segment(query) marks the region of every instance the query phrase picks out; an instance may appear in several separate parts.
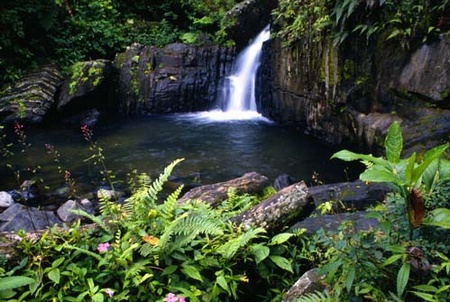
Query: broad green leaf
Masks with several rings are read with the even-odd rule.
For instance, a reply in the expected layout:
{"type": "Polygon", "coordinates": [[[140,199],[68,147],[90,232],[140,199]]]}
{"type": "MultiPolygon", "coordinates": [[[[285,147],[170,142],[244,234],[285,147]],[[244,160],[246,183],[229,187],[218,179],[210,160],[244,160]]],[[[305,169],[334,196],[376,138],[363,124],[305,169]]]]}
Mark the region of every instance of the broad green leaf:
{"type": "Polygon", "coordinates": [[[28,277],[20,276],[8,276],[10,277],[6,277],[0,278],[0,291],[4,291],[9,290],[28,285],[32,284],[36,282],[34,279],[28,277]]]}
{"type": "Polygon", "coordinates": [[[387,135],[385,139],[385,143],[386,155],[388,161],[395,164],[399,162],[403,146],[402,131],[400,126],[398,122],[394,121],[389,127],[387,135]]]}
{"type": "Polygon", "coordinates": [[[441,177],[439,170],[441,159],[436,159],[426,168],[422,174],[422,181],[424,184],[427,190],[431,190],[437,183],[441,177]]]}
{"type": "Polygon", "coordinates": [[[177,270],[178,266],[174,265],[169,265],[171,266],[167,266],[164,270],[162,274],[162,276],[166,275],[170,275],[174,273],[177,270]]]}
{"type": "Polygon", "coordinates": [[[54,282],[55,284],[59,284],[60,280],[60,270],[57,268],[52,268],[48,273],[48,278],[54,282]]]}
{"type": "Polygon", "coordinates": [[[346,284],[345,282],[347,292],[350,292],[351,289],[355,278],[356,271],[355,266],[351,266],[347,274],[346,280],[346,284]]]}
{"type": "Polygon", "coordinates": [[[103,294],[99,292],[100,293],[97,293],[93,296],[91,298],[93,302],[103,302],[104,300],[104,296],[103,294]]]}
{"type": "Polygon", "coordinates": [[[414,171],[413,179],[418,179],[429,165],[435,160],[441,157],[446,150],[448,149],[449,145],[450,144],[445,144],[438,146],[431,149],[426,152],[423,158],[422,162],[414,171]]]}
{"type": "Polygon", "coordinates": [[[202,276],[201,275],[199,271],[193,266],[186,264],[182,264],[182,272],[187,276],[193,279],[203,282],[202,276]]]}
{"type": "Polygon", "coordinates": [[[411,293],[412,293],[420,298],[424,299],[422,300],[425,301],[433,302],[437,301],[434,297],[434,295],[426,293],[421,292],[411,291],[411,293]]]}
{"type": "Polygon", "coordinates": [[[60,264],[64,262],[65,258],[63,257],[59,258],[57,260],[53,261],[52,266],[52,268],[57,268],[60,264]]]}
{"type": "Polygon", "coordinates": [[[219,285],[221,287],[229,294],[230,294],[230,290],[227,282],[224,276],[222,275],[221,275],[216,278],[216,281],[219,285]]]}
{"type": "Polygon", "coordinates": [[[437,288],[434,286],[426,284],[423,284],[419,285],[412,287],[417,290],[429,292],[437,292],[438,288],[437,288]]]}
{"type": "Polygon", "coordinates": [[[12,290],[0,290],[0,301],[4,301],[8,299],[13,298],[15,296],[16,292],[12,290]]]}
{"type": "Polygon", "coordinates": [[[410,268],[411,266],[409,262],[405,262],[400,269],[397,276],[397,294],[400,298],[401,297],[405,289],[409,279],[410,273],[410,268]]]}
{"type": "Polygon", "coordinates": [[[389,162],[381,157],[375,157],[371,155],[362,154],[351,152],[353,151],[346,150],[342,150],[333,154],[330,159],[336,158],[345,161],[352,161],[359,160],[363,162],[365,165],[365,162],[369,162],[383,167],[390,168],[390,166],[389,162]]]}
{"type": "Polygon", "coordinates": [[[295,234],[289,233],[280,233],[275,236],[270,240],[269,245],[278,245],[283,243],[289,240],[295,234]]]}
{"type": "Polygon", "coordinates": [[[403,255],[401,254],[395,254],[393,255],[383,262],[382,266],[386,266],[391,264],[397,261],[403,257],[403,255]]]}
{"type": "Polygon", "coordinates": [[[255,244],[250,247],[251,252],[255,258],[256,265],[257,264],[258,264],[269,256],[270,252],[270,248],[264,245],[260,244],[255,244]]]}
{"type": "Polygon", "coordinates": [[[423,224],[436,226],[441,227],[446,229],[450,229],[450,209],[444,208],[437,208],[430,212],[430,217],[425,219],[423,222],[423,224]]]}
{"type": "Polygon", "coordinates": [[[414,183],[418,180],[417,179],[413,179],[413,173],[416,163],[416,153],[413,153],[409,158],[404,160],[400,161],[399,165],[405,165],[404,172],[403,172],[405,179],[406,183],[411,184],[416,184],[414,183]]]}
{"type": "Polygon", "coordinates": [[[402,180],[397,176],[391,172],[384,170],[375,169],[373,168],[374,169],[369,169],[360,174],[360,177],[359,177],[361,181],[376,182],[385,182],[394,184],[398,186],[402,186],[404,185],[404,181],[402,180]]]}
{"type": "Polygon", "coordinates": [[[293,273],[292,267],[291,264],[288,259],[285,258],[281,256],[273,255],[268,257],[270,258],[269,259],[275,264],[279,267],[283,269],[292,273],[293,273]]]}

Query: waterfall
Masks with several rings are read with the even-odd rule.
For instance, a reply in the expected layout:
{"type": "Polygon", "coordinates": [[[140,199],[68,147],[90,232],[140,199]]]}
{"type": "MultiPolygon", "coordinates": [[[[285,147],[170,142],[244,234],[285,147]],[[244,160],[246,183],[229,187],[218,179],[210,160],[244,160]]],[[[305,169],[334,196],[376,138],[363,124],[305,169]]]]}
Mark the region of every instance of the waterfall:
{"type": "Polygon", "coordinates": [[[223,110],[216,109],[208,111],[189,114],[192,118],[215,122],[220,121],[253,120],[258,120],[271,123],[269,119],[265,118],[257,112],[255,97],[255,90],[256,74],[260,63],[260,59],[263,43],[270,38],[270,30],[268,25],[262,32],[255,38],[253,42],[238,55],[232,69],[231,75],[225,78],[219,101],[222,105],[223,110]]]}
{"type": "Polygon", "coordinates": [[[223,94],[225,102],[224,111],[228,113],[236,113],[238,114],[244,112],[254,113],[257,112],[255,98],[255,83],[257,70],[259,66],[262,47],[263,43],[270,38],[270,31],[269,26],[266,26],[262,32],[258,34],[254,41],[239,54],[234,65],[232,74],[226,78],[225,84],[223,90],[223,94]]]}

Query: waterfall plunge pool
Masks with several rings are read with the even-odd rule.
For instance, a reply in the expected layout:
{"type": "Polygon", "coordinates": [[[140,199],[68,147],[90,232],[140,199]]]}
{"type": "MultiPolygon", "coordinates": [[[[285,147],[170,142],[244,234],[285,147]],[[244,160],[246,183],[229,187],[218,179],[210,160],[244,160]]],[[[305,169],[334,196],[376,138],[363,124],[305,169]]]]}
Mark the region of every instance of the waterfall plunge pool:
{"type": "MultiPolygon", "coordinates": [[[[102,147],[107,168],[117,174],[117,181],[125,182],[128,174],[134,169],[147,173],[154,178],[172,161],[179,158],[186,158],[175,169],[171,175],[185,182],[204,184],[219,182],[242,176],[246,172],[254,171],[273,179],[285,172],[294,178],[311,184],[313,174],[317,173],[320,180],[328,183],[353,179],[355,175],[348,175],[345,163],[329,159],[333,151],[295,130],[277,125],[261,117],[250,117],[246,119],[228,119],[225,114],[213,111],[189,114],[153,115],[147,117],[118,122],[94,128],[94,139],[102,147]]],[[[1,177],[0,190],[16,190],[22,181],[31,178],[41,178],[50,192],[64,186],[64,175],[57,170],[70,171],[75,181],[80,193],[105,185],[99,172],[101,165],[94,165],[93,160],[86,160],[93,154],[89,149],[89,144],[84,138],[80,129],[60,127],[56,128],[35,128],[25,129],[26,140],[30,145],[25,152],[21,152],[23,145],[17,144],[11,149],[15,155],[2,159],[0,173],[1,177]],[[46,153],[45,144],[52,145],[59,155],[59,164],[55,162],[55,157],[46,153]],[[31,173],[28,169],[32,170],[38,168],[36,173],[31,173]],[[14,172],[20,172],[19,180],[14,172]]]]}

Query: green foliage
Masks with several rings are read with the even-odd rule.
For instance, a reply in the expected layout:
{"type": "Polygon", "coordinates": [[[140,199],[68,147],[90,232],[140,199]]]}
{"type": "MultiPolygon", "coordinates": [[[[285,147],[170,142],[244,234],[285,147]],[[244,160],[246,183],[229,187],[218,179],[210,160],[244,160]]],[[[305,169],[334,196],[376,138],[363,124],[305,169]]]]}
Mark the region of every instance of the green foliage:
{"type": "Polygon", "coordinates": [[[22,238],[15,253],[18,258],[23,258],[22,265],[9,271],[9,275],[19,276],[30,282],[14,289],[6,289],[10,300],[42,301],[54,299],[68,301],[82,300],[103,301],[123,300],[132,301],[161,301],[164,296],[175,293],[192,301],[233,301],[239,299],[249,282],[264,289],[267,301],[281,298],[282,289],[290,285],[295,273],[299,272],[300,265],[293,260],[300,254],[293,240],[301,237],[302,232],[282,233],[270,239],[263,228],[244,228],[230,222],[229,218],[233,217],[259,201],[250,195],[237,195],[235,190],[229,190],[229,198],[216,208],[202,202],[194,200],[181,204],[177,202],[182,186],[162,200],[161,192],[172,171],[183,159],[179,159],[167,166],[153,182],[145,173],[138,177],[133,194],[123,204],[101,199],[100,216],[95,216],[80,211],[76,212],[96,223],[85,228],[79,222],[64,230],[53,228],[45,233],[38,239],[27,238],[26,233],[19,233],[22,238]]]}
{"type": "Polygon", "coordinates": [[[312,292],[314,293],[305,294],[294,300],[296,302],[338,302],[341,301],[336,298],[332,297],[327,293],[317,292],[312,292]]]}
{"type": "Polygon", "coordinates": [[[389,128],[385,143],[386,158],[369,155],[355,153],[347,150],[340,151],[334,154],[331,158],[338,158],[345,161],[350,161],[359,160],[366,165],[366,169],[360,176],[360,180],[368,182],[384,182],[393,185],[406,201],[408,218],[412,227],[416,227],[420,225],[423,217],[424,203],[422,196],[431,192],[437,182],[442,182],[450,177],[449,171],[450,163],[441,158],[450,145],[448,143],[433,148],[429,150],[419,159],[415,152],[406,159],[399,159],[402,152],[403,144],[402,135],[400,126],[397,122],[393,122],[389,128]],[[419,195],[419,190],[424,191],[419,195]]]}
{"type": "Polygon", "coordinates": [[[123,51],[125,47],[135,42],[147,45],[163,46],[169,43],[180,41],[182,36],[191,37],[187,42],[202,43],[200,37],[218,41],[222,16],[235,4],[234,0],[220,1],[177,0],[163,1],[148,1],[142,0],[130,2],[122,0],[83,0],[77,1],[55,0],[42,0],[32,1],[19,0],[17,1],[3,1],[0,5],[0,67],[3,72],[0,76],[0,82],[10,83],[19,78],[26,72],[44,63],[58,63],[65,72],[69,71],[71,65],[79,61],[102,58],[112,59],[117,52],[123,51]]]}
{"type": "Polygon", "coordinates": [[[273,13],[277,31],[276,35],[282,38],[289,46],[300,38],[317,40],[323,37],[329,37],[333,39],[335,44],[340,44],[346,39],[354,34],[366,37],[367,41],[379,35],[386,40],[395,40],[407,49],[413,42],[420,43],[431,41],[440,33],[448,31],[448,25],[441,21],[444,16],[449,14],[450,6],[449,1],[435,2],[424,0],[417,1],[413,0],[403,1],[389,0],[368,2],[357,0],[346,0],[342,1],[330,0],[310,0],[306,1],[296,0],[283,0],[279,2],[279,6],[273,13]]]}
{"type": "Polygon", "coordinates": [[[390,183],[397,190],[386,197],[385,203],[367,214],[367,217],[378,219],[378,225],[364,231],[357,230],[353,222],[343,222],[338,231],[319,231],[311,241],[310,251],[315,251],[314,256],[320,263],[319,274],[323,275],[327,284],[329,284],[328,293],[342,301],[358,301],[364,297],[376,301],[418,301],[413,295],[427,301],[447,301],[450,297],[450,265],[448,260],[449,226],[450,213],[448,208],[440,208],[448,204],[448,200],[442,201],[447,195],[449,183],[448,162],[442,158],[449,144],[442,145],[429,150],[420,158],[414,154],[405,159],[401,159],[402,149],[402,136],[399,124],[395,122],[390,126],[385,142],[386,157],[375,157],[371,155],[359,154],[345,150],[335,153],[332,157],[348,161],[359,160],[366,164],[366,169],[360,176],[360,180],[390,183]],[[427,197],[426,208],[422,196],[427,197]]]}

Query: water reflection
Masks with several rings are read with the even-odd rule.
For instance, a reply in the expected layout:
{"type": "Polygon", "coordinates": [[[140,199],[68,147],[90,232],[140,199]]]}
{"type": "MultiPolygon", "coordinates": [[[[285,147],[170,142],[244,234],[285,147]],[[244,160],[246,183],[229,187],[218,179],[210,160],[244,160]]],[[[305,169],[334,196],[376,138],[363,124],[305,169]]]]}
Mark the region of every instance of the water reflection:
{"type": "MultiPolygon", "coordinates": [[[[314,170],[326,181],[336,181],[346,178],[342,165],[329,160],[332,151],[294,130],[281,127],[266,120],[257,118],[245,120],[220,121],[205,117],[203,113],[198,114],[182,114],[148,117],[120,123],[94,130],[94,136],[104,151],[108,168],[118,174],[118,179],[124,179],[127,173],[134,169],[154,175],[161,173],[164,167],[177,158],[186,158],[174,171],[175,176],[191,179],[195,178],[203,183],[212,183],[238,177],[247,172],[254,171],[267,176],[273,180],[282,173],[287,173],[297,179],[310,180],[314,170]]],[[[2,162],[2,181],[0,189],[7,190],[16,185],[12,174],[4,167],[8,163],[12,163],[17,167],[24,166],[25,161],[32,166],[41,166],[41,171],[37,176],[44,179],[44,183],[53,189],[64,184],[63,177],[59,174],[53,158],[45,153],[44,143],[54,145],[60,154],[60,165],[62,169],[71,171],[77,183],[95,187],[101,183],[101,177],[92,161],[85,161],[91,154],[88,149],[89,145],[78,130],[60,129],[34,129],[28,130],[27,136],[32,146],[24,157],[14,156],[2,162]]]]}

